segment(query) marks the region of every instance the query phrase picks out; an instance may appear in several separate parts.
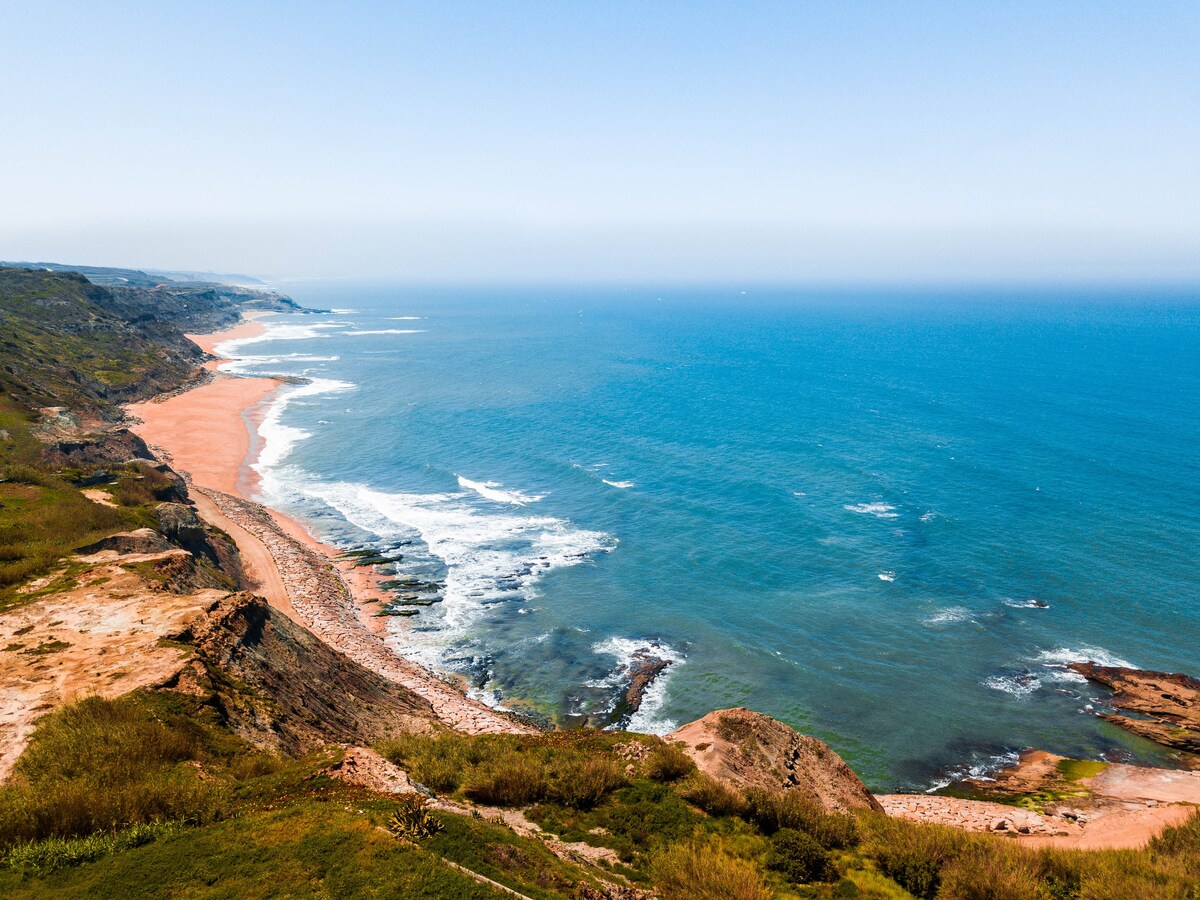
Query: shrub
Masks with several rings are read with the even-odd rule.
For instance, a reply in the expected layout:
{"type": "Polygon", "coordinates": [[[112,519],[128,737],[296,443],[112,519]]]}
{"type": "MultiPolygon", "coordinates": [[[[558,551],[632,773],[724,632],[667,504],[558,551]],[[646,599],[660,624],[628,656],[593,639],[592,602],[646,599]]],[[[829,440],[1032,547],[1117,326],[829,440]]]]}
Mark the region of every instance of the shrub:
{"type": "Polygon", "coordinates": [[[201,750],[201,736],[197,731],[169,727],[153,718],[131,698],[108,700],[93,696],[64,707],[55,714],[43,719],[18,764],[16,772],[34,781],[69,780],[96,773],[103,773],[107,780],[133,778],[152,767],[192,758],[201,750]]]}
{"type": "Polygon", "coordinates": [[[688,801],[714,817],[737,816],[746,817],[749,808],[744,794],[734,789],[704,773],[697,772],[681,787],[680,794],[688,801]]]}
{"type": "Polygon", "coordinates": [[[780,873],[791,882],[803,884],[808,882],[834,880],[837,876],[827,851],[813,838],[805,832],[790,828],[782,828],[771,837],[771,849],[767,862],[769,868],[780,873]]]}
{"type": "Polygon", "coordinates": [[[855,819],[847,814],[827,812],[815,802],[796,791],[776,791],[752,790],[747,796],[750,817],[768,836],[783,828],[804,831],[818,841],[821,846],[827,849],[846,849],[856,846],[860,840],[855,819]]]}
{"type": "Polygon", "coordinates": [[[385,742],[378,747],[380,753],[390,761],[405,768],[418,783],[439,793],[449,793],[459,789],[465,773],[472,765],[472,756],[477,763],[482,754],[472,748],[472,743],[468,737],[457,733],[448,732],[434,735],[410,734],[385,742]]]}
{"type": "Polygon", "coordinates": [[[583,810],[594,808],[610,793],[626,784],[626,778],[614,760],[603,757],[584,757],[571,760],[556,773],[548,791],[549,798],[570,807],[583,810]]]}
{"type": "Polygon", "coordinates": [[[752,862],[733,856],[719,839],[704,841],[694,840],[675,844],[654,856],[651,865],[653,878],[663,900],[768,900],[770,895],[756,866],[752,862]]]}
{"type": "Polygon", "coordinates": [[[462,789],[471,800],[489,805],[508,807],[525,806],[539,801],[547,795],[547,783],[544,766],[537,760],[518,752],[512,752],[481,767],[474,772],[462,789]]]}
{"type": "Polygon", "coordinates": [[[443,829],[443,824],[430,812],[430,799],[418,793],[408,793],[400,796],[395,809],[387,821],[387,827],[396,837],[416,842],[435,834],[443,829]]]}
{"type": "Polygon", "coordinates": [[[645,772],[651,779],[662,782],[674,782],[695,771],[695,765],[686,752],[676,745],[668,743],[664,743],[651,754],[646,763],[645,772]]]}
{"type": "Polygon", "coordinates": [[[944,826],[922,825],[880,817],[873,821],[871,839],[868,852],[878,863],[883,872],[915,896],[930,899],[936,895],[940,884],[943,865],[960,853],[967,839],[965,834],[944,826]]]}

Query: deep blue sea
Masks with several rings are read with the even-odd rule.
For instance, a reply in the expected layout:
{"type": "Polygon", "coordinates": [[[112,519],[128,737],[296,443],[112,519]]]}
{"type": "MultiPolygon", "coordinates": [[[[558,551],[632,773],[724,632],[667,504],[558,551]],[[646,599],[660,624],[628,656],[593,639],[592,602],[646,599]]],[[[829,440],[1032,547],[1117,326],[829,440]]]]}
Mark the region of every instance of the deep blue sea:
{"type": "Polygon", "coordinates": [[[748,705],[827,741],[876,788],[929,788],[973,767],[979,772],[1025,747],[1154,761],[1158,751],[1094,717],[1104,695],[1064,667],[1087,658],[1200,675],[1200,295],[1184,291],[1063,289],[894,291],[643,288],[420,288],[341,281],[280,285],[304,305],[337,309],[329,315],[272,316],[266,338],[232,347],[238,370],[305,374],[312,382],[285,389],[263,426],[264,499],[305,518],[316,534],[347,547],[376,546],[403,554],[398,570],[444,581],[444,601],[392,625],[399,650],[430,664],[467,673],[485,700],[567,721],[609,710],[624,662],[641,647],[675,659],[629,726],[659,732],[720,707],[748,705]]]}

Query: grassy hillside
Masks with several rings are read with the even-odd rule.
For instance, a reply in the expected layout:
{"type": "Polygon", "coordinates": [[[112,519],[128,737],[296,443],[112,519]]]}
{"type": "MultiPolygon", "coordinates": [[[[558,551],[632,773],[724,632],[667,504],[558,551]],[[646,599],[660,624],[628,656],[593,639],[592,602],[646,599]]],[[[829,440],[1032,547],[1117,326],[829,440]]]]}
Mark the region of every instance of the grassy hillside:
{"type": "Polygon", "coordinates": [[[156,525],[154,510],[162,500],[171,498],[177,489],[176,482],[147,467],[126,464],[124,456],[105,467],[101,496],[109,496],[111,505],[97,503],[85,496],[80,485],[95,468],[80,469],[70,465],[71,460],[48,458],[55,445],[35,437],[39,417],[20,406],[10,397],[0,392],[0,613],[31,601],[48,591],[60,590],[70,584],[72,567],[68,566],[55,581],[32,591],[21,587],[30,580],[47,574],[69,553],[110,534],[156,525]]]}
{"type": "Polygon", "coordinates": [[[1193,897],[1200,880],[1200,816],[1161,835],[1144,851],[1037,851],[997,837],[891,820],[875,814],[830,815],[796,793],[734,792],[700,775],[681,754],[654,737],[588,730],[519,737],[429,734],[379,746],[463,812],[434,811],[428,833],[401,840],[388,827],[398,799],[349,785],[325,774],[343,751],[333,748],[296,759],[255,750],[222,727],[218,712],[189,696],[147,693],[110,701],[87,699],[44,718],[10,785],[0,789],[0,891],[6,896],[186,896],[209,897],[332,896],[479,897],[504,895],[465,876],[457,865],[534,898],[604,898],[604,884],[626,884],[626,896],[654,888],[662,898],[1012,898],[1016,900],[1122,900],[1126,898],[1193,897]],[[515,809],[563,839],[613,852],[597,865],[558,858],[538,836],[518,833],[495,819],[495,806],[515,809]]]}
{"type": "Polygon", "coordinates": [[[137,311],[129,297],[120,298],[109,289],[93,285],[80,275],[0,268],[0,390],[20,406],[31,409],[48,406],[64,406],[78,414],[112,420],[121,416],[117,405],[181,386],[192,377],[204,354],[169,321],[144,309],[137,311]]]}

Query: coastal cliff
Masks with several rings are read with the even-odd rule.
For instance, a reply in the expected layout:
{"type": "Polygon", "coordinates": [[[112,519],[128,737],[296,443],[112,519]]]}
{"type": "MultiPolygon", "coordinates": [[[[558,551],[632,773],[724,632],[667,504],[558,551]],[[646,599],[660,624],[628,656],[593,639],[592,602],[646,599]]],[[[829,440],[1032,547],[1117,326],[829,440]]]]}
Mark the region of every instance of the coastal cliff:
{"type": "MultiPolygon", "coordinates": [[[[255,289],[163,280],[141,271],[90,269],[87,275],[0,266],[0,547],[0,890],[7,896],[82,895],[544,897],[632,900],[702,897],[1045,897],[1183,896],[1200,870],[1200,820],[1170,797],[1192,796],[1196,783],[1112,768],[1106,776],[1059,757],[1023,787],[1014,777],[990,798],[876,798],[831,746],[748,709],[717,710],[663,738],[609,729],[545,730],[471,702],[453,685],[397,656],[373,633],[337,560],[298,537],[266,509],[232,494],[196,485],[124,426],[122,404],[204,383],[212,360],[184,334],[231,326],[248,309],[296,309],[290,300],[255,289]],[[1096,809],[1126,810],[1135,801],[1159,811],[1154,830],[1113,846],[1139,847],[1156,832],[1149,852],[1039,854],[1019,842],[1062,837],[1096,809]],[[1015,840],[968,833],[1003,830],[1015,840]]],[[[1195,682],[1148,680],[1097,669],[1083,673],[1120,690],[1114,702],[1177,729],[1195,723],[1160,704],[1195,688],[1195,682]],[[1134,684],[1161,694],[1156,711],[1134,699],[1134,684]]],[[[631,712],[668,661],[648,656],[629,668],[622,709],[631,712]]]]}

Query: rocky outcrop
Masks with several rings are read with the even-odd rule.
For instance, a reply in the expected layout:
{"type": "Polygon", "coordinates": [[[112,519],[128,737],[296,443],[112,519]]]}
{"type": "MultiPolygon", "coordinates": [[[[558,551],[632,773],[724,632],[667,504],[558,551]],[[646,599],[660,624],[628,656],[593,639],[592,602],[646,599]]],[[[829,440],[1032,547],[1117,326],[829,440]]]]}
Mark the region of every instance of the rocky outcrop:
{"type": "Polygon", "coordinates": [[[156,554],[171,550],[171,544],[160,534],[149,528],[143,528],[130,532],[123,532],[108,536],[92,544],[77,549],[78,555],[89,556],[104,551],[111,551],[122,555],[133,554],[156,554]]]}
{"type": "Polygon", "coordinates": [[[338,760],[318,773],[382,794],[402,794],[422,791],[404,770],[389,761],[375,751],[365,747],[353,747],[346,750],[338,760]]]}
{"type": "Polygon", "coordinates": [[[635,654],[624,674],[629,680],[619,697],[615,709],[615,717],[618,722],[627,722],[630,717],[639,710],[649,688],[671,663],[671,659],[665,659],[654,655],[643,649],[635,654]]]}
{"type": "Polygon", "coordinates": [[[84,469],[99,466],[110,466],[116,462],[130,461],[135,459],[153,461],[153,457],[144,441],[127,429],[120,428],[80,435],[73,438],[56,441],[48,445],[42,453],[43,461],[48,467],[84,469]]]}
{"type": "Polygon", "coordinates": [[[1200,682],[1190,676],[1119,667],[1108,667],[1089,662],[1072,664],[1071,668],[1092,682],[1105,686],[1113,691],[1112,703],[1117,709],[1135,713],[1137,717],[1116,713],[1102,714],[1104,719],[1129,731],[1168,747],[1193,753],[1200,753],[1200,682]]]}
{"type": "Polygon", "coordinates": [[[298,754],[328,743],[369,744],[406,732],[427,730],[437,718],[429,701],[349,659],[250,593],[230,594],[192,622],[174,639],[195,648],[196,658],[161,687],[207,697],[231,728],[258,746],[298,754]]]}
{"type": "Polygon", "coordinates": [[[679,729],[667,737],[688,753],[701,771],[721,781],[742,789],[793,790],[802,792],[830,812],[882,808],[851,768],[822,741],[799,733],[771,717],[742,708],[715,711],[679,729]]]}

